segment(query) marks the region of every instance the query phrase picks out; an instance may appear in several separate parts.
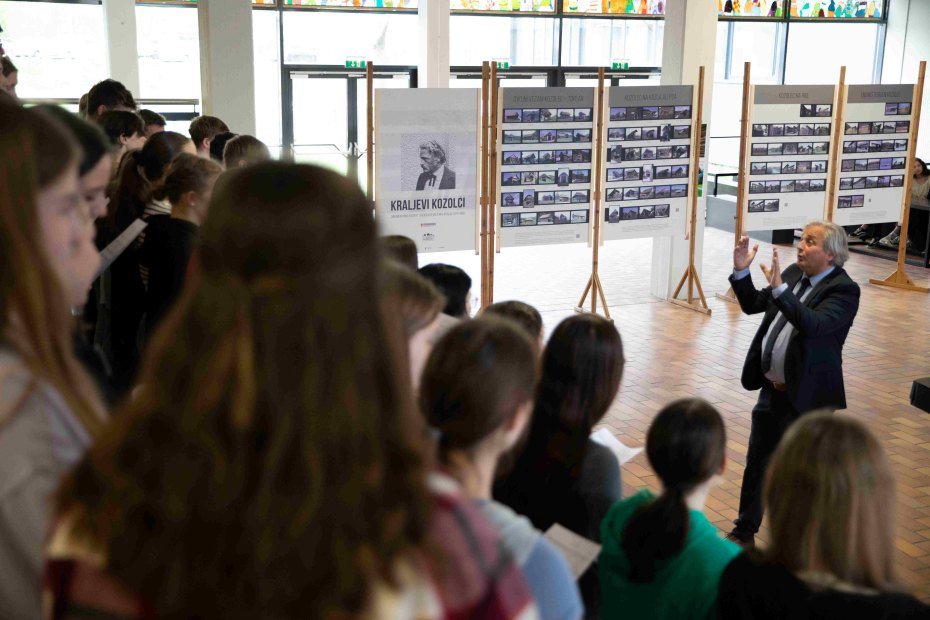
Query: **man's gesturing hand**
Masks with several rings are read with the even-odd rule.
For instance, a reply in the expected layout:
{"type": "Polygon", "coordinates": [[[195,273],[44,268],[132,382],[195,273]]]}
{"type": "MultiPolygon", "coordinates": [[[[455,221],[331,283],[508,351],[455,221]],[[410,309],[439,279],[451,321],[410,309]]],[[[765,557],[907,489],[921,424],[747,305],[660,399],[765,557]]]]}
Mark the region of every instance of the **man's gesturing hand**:
{"type": "Polygon", "coordinates": [[[749,267],[754,259],[759,246],[756,243],[750,251],[749,246],[749,240],[748,236],[742,236],[739,241],[734,250],[734,269],[740,271],[749,267]]]}
{"type": "Polygon", "coordinates": [[[781,270],[779,260],[777,248],[773,248],[772,265],[770,270],[766,265],[762,264],[760,266],[766,278],[774,289],[775,288],[782,284],[781,270]]]}

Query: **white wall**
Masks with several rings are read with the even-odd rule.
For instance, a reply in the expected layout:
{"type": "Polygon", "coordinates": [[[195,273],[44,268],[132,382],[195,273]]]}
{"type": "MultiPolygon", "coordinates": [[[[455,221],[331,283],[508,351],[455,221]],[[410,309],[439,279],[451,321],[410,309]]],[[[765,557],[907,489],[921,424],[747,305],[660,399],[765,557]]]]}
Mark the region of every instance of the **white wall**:
{"type": "MultiPolygon", "coordinates": [[[[915,83],[917,79],[918,65],[921,60],[930,60],[930,0],[891,0],[889,10],[889,21],[886,39],[882,79],[882,83],[915,83]]],[[[925,84],[922,105],[922,111],[917,146],[917,156],[925,160],[930,159],[930,85],[925,84]]]]}

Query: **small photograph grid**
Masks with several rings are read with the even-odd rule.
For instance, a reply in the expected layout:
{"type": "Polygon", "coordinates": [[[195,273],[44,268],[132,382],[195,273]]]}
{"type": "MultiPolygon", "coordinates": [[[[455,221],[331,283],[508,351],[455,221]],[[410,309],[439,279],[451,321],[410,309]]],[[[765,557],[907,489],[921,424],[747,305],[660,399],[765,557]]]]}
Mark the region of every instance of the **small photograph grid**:
{"type": "Polygon", "coordinates": [[[908,139],[884,139],[882,140],[848,140],[843,142],[843,153],[864,153],[887,152],[906,152],[908,144],[908,139]]]}
{"type": "Polygon", "coordinates": [[[904,187],[904,175],[875,175],[873,176],[845,177],[841,177],[839,181],[839,190],[843,191],[848,190],[895,188],[904,187]]]}
{"type": "Polygon", "coordinates": [[[841,172],[874,171],[879,171],[904,169],[906,166],[906,159],[902,157],[892,158],[887,156],[882,158],[858,159],[843,159],[841,163],[841,172]]]}
{"type": "Polygon", "coordinates": [[[837,208],[841,209],[846,208],[856,208],[864,206],[865,198],[866,197],[862,194],[839,196],[838,199],[837,208]]]}
{"type": "Polygon", "coordinates": [[[755,181],[750,181],[749,186],[749,194],[795,193],[812,192],[821,192],[825,191],[825,179],[793,179],[789,180],[755,181]]]}
{"type": "Polygon", "coordinates": [[[592,149],[555,149],[551,150],[515,151],[502,151],[502,165],[511,166],[569,163],[591,163],[592,149]]]}
{"type": "Polygon", "coordinates": [[[531,129],[527,130],[502,130],[502,144],[529,144],[578,143],[590,143],[592,139],[592,129],[531,129]]]}
{"type": "Polygon", "coordinates": [[[655,106],[633,107],[614,107],[610,108],[609,120],[613,122],[624,121],[659,119],[691,119],[691,105],[684,105],[682,106],[655,106]]]}
{"type": "Polygon", "coordinates": [[[777,199],[761,199],[759,200],[752,200],[748,201],[748,212],[751,213],[764,213],[762,212],[770,213],[779,211],[780,201],[777,199]]]}
{"type": "Polygon", "coordinates": [[[885,116],[910,115],[912,110],[912,106],[911,102],[900,102],[896,103],[885,103],[885,116]]]}
{"type": "Polygon", "coordinates": [[[614,202],[644,200],[648,200],[666,198],[683,198],[688,196],[688,188],[687,184],[676,184],[674,185],[655,185],[635,187],[617,187],[608,189],[605,198],[607,202],[614,202]]]}
{"type": "Polygon", "coordinates": [[[910,121],[905,120],[903,121],[885,121],[863,122],[846,122],[844,128],[844,135],[865,135],[894,134],[898,133],[903,134],[909,133],[910,129],[910,121]]]}
{"type": "Polygon", "coordinates": [[[795,123],[783,124],[780,123],[776,124],[753,124],[751,131],[752,137],[782,137],[815,136],[829,136],[831,131],[831,124],[827,123],[795,123]]]}
{"type": "Polygon", "coordinates": [[[629,147],[621,145],[617,145],[612,147],[608,147],[608,163],[618,163],[634,161],[668,160],[673,159],[687,159],[690,154],[690,145],[684,145],[656,146],[636,147],[629,147]]]}
{"type": "Polygon", "coordinates": [[[679,164],[668,166],[651,166],[619,168],[607,168],[607,182],[614,182],[637,181],[651,182],[654,178],[655,180],[674,179],[687,179],[689,171],[689,166],[684,164],[679,164]]]}
{"type": "Polygon", "coordinates": [[[802,118],[813,117],[832,117],[832,104],[800,104],[800,115],[802,118]]]}
{"type": "Polygon", "coordinates": [[[525,226],[560,225],[567,224],[587,224],[588,220],[588,210],[565,210],[563,211],[543,211],[531,213],[501,213],[501,224],[502,228],[507,228],[525,226]]]}
{"type": "Polygon", "coordinates": [[[627,141],[661,141],[666,142],[671,140],[688,139],[690,136],[690,125],[676,125],[669,124],[660,126],[632,127],[612,127],[608,129],[608,142],[627,141]]]}
{"type": "Polygon", "coordinates": [[[610,224],[614,224],[626,221],[649,219],[666,218],[670,217],[670,205],[666,203],[642,206],[624,207],[609,207],[605,208],[604,215],[605,221],[610,224]]]}
{"type": "Polygon", "coordinates": [[[750,176],[771,175],[810,174],[826,173],[828,163],[826,159],[809,161],[755,162],[750,163],[750,176]]]}
{"type": "Polygon", "coordinates": [[[571,122],[583,122],[590,123],[592,119],[592,108],[505,108],[503,114],[503,123],[507,124],[524,123],[571,122]]]}
{"type": "Polygon", "coordinates": [[[787,142],[783,143],[752,143],[751,148],[751,155],[754,157],[775,156],[796,155],[800,156],[815,155],[825,155],[829,154],[829,142],[787,142]]]}

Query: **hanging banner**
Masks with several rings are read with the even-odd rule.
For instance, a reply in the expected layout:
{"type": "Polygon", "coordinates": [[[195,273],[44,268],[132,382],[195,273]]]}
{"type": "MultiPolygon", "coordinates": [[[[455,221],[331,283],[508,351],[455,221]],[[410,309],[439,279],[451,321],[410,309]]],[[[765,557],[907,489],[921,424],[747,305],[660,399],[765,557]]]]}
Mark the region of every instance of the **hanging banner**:
{"type": "Polygon", "coordinates": [[[376,195],[376,217],[382,235],[404,235],[414,240],[420,252],[454,251],[475,249],[479,197],[478,184],[480,108],[480,91],[476,89],[380,89],[376,91],[375,179],[376,195]]]}
{"type": "Polygon", "coordinates": [[[499,226],[502,247],[587,242],[592,191],[592,154],[595,142],[594,113],[596,93],[594,88],[503,88],[501,92],[499,108],[500,132],[498,144],[500,177],[498,202],[501,215],[499,226]]]}
{"type": "Polygon", "coordinates": [[[855,85],[848,88],[847,102],[844,109],[842,149],[834,215],[834,221],[841,225],[850,225],[898,221],[901,210],[905,175],[911,173],[907,157],[912,119],[913,85],[855,85]]]}
{"type": "Polygon", "coordinates": [[[605,164],[601,173],[605,179],[604,238],[609,240],[684,234],[688,206],[692,137],[697,135],[692,120],[693,86],[647,86],[643,87],[611,87],[608,92],[609,107],[605,164]]]}
{"type": "Polygon", "coordinates": [[[742,173],[749,175],[747,205],[743,228],[748,231],[802,228],[810,221],[823,218],[826,196],[826,184],[828,176],[830,140],[832,133],[834,86],[778,86],[753,86],[752,96],[749,170],[742,173]]]}

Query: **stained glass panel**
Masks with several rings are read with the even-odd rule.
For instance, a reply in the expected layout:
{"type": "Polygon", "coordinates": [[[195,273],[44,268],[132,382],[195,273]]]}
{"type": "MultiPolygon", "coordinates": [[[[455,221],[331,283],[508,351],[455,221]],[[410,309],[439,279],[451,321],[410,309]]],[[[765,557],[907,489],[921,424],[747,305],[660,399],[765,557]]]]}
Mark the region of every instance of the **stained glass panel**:
{"type": "Polygon", "coordinates": [[[384,9],[418,9],[418,0],[284,0],[284,6],[289,7],[310,7],[333,8],[361,8],[384,9]]]}
{"type": "Polygon", "coordinates": [[[472,11],[505,12],[535,12],[550,13],[555,11],[556,0],[451,0],[450,7],[452,11],[472,11]]]}
{"type": "Polygon", "coordinates": [[[628,15],[664,15],[667,0],[563,0],[563,11],[567,14],[605,14],[628,15]]]}
{"type": "Polygon", "coordinates": [[[791,17],[834,19],[882,19],[883,0],[791,0],[791,17]]]}
{"type": "Polygon", "coordinates": [[[767,18],[780,18],[784,17],[784,6],[787,0],[718,0],[718,15],[724,17],[744,17],[767,18]]]}

